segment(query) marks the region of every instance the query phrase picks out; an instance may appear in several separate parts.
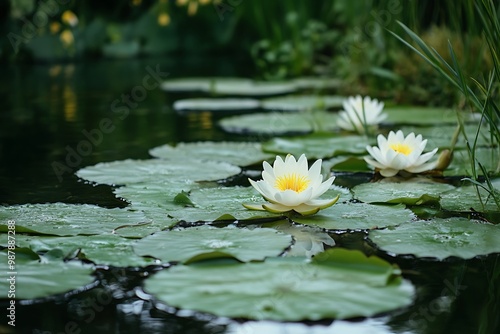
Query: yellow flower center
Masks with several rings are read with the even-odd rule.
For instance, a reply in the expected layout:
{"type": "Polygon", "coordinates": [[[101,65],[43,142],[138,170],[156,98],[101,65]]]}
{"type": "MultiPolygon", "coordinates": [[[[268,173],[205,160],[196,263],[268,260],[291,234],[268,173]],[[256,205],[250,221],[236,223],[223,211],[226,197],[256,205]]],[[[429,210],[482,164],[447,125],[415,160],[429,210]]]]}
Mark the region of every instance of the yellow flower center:
{"type": "Polygon", "coordinates": [[[392,149],[398,153],[404,154],[406,156],[410,154],[413,150],[412,149],[409,145],[400,143],[393,143],[395,144],[391,144],[390,147],[392,149]]]}
{"type": "Polygon", "coordinates": [[[290,190],[296,191],[295,192],[299,193],[305,190],[309,185],[310,181],[308,177],[304,175],[300,175],[295,173],[285,175],[281,176],[276,179],[275,187],[281,191],[290,190]]]}

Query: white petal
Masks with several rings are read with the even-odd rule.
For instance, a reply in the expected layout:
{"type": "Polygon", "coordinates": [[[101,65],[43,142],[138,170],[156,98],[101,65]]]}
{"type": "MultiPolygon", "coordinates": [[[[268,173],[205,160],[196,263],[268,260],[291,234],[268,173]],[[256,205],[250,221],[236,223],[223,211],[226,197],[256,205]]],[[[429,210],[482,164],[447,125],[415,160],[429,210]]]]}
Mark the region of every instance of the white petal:
{"type": "Polygon", "coordinates": [[[389,168],[384,169],[380,170],[380,174],[385,177],[391,177],[395,175],[400,171],[398,170],[393,169],[389,168]]]}
{"type": "Polygon", "coordinates": [[[250,179],[248,179],[250,183],[262,196],[268,200],[273,201],[275,201],[275,195],[276,191],[268,185],[265,181],[261,180],[256,182],[250,179]]]}
{"type": "Polygon", "coordinates": [[[371,165],[376,168],[382,169],[386,168],[386,166],[382,164],[367,157],[362,158],[370,165],[371,165]]]}
{"type": "Polygon", "coordinates": [[[292,211],[293,209],[294,208],[290,207],[277,203],[266,203],[261,206],[267,211],[274,213],[282,213],[292,211]]]}
{"type": "Polygon", "coordinates": [[[309,188],[299,193],[288,189],[284,191],[278,192],[274,195],[277,203],[282,204],[288,206],[296,206],[306,202],[311,199],[312,192],[313,188],[309,188]]]}
{"type": "Polygon", "coordinates": [[[331,186],[334,180],[335,180],[335,175],[324,182],[316,188],[313,188],[313,193],[312,191],[311,199],[317,198],[327,191],[331,186]]]}
{"type": "Polygon", "coordinates": [[[332,199],[327,199],[319,200],[321,199],[312,200],[304,204],[306,204],[312,206],[319,207],[320,209],[324,209],[336,203],[340,197],[340,195],[339,195],[332,199]]]}
{"type": "Polygon", "coordinates": [[[426,153],[420,156],[416,161],[414,165],[417,166],[422,164],[426,162],[432,158],[435,154],[437,152],[438,148],[435,148],[433,151],[429,152],[426,153]]]}
{"type": "Polygon", "coordinates": [[[411,173],[419,173],[430,170],[435,169],[436,166],[438,162],[437,161],[433,161],[419,166],[414,166],[406,168],[405,170],[411,173]]]}

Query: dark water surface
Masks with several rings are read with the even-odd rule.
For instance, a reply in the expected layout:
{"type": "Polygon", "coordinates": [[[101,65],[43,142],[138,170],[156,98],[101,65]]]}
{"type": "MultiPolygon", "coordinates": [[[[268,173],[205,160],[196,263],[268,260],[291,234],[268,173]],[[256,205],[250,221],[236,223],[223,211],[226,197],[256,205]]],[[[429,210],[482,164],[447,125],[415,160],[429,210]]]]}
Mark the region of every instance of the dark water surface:
{"type": "MultiPolygon", "coordinates": [[[[77,169],[105,161],[148,158],[148,149],[167,143],[202,140],[245,139],[227,136],[215,126],[217,117],[207,112],[180,117],[171,110],[172,101],[180,96],[167,95],[157,87],[152,71],[164,79],[185,76],[248,76],[249,67],[232,59],[199,59],[193,60],[140,59],[123,61],[100,61],[95,63],[6,66],[0,71],[0,205],[55,202],[96,204],[106,207],[126,206],[124,202],[117,200],[108,186],[92,186],[81,181],[73,174],[77,169]],[[126,98],[135,94],[136,100],[126,98]]],[[[289,334],[322,333],[500,333],[500,265],[497,254],[470,260],[451,259],[443,262],[399,257],[395,261],[417,288],[416,301],[410,307],[366,320],[309,323],[237,322],[204,315],[181,312],[177,314],[168,309],[156,308],[140,290],[141,278],[155,270],[127,271],[120,269],[98,270],[99,287],[73,296],[37,302],[17,308],[17,333],[232,333],[236,334],[271,333],[289,334]]],[[[387,254],[380,254],[364,241],[364,233],[332,235],[339,246],[373,252],[394,262],[387,254]]],[[[0,326],[0,333],[9,332],[4,319],[0,326]]],[[[356,183],[360,180],[353,177],[349,182],[356,183]]],[[[360,177],[364,181],[370,177],[365,175],[360,177]]]]}

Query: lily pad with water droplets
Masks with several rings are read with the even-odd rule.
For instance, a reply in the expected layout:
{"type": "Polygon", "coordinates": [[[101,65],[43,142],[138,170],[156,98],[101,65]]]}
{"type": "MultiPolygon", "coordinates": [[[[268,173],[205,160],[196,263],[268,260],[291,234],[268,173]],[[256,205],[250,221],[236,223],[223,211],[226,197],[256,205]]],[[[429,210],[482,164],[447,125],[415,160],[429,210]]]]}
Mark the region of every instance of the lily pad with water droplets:
{"type": "MultiPolygon", "coordinates": [[[[499,211],[499,208],[495,202],[493,197],[483,188],[479,187],[479,192],[484,203],[481,203],[477,195],[476,188],[469,183],[465,185],[442,194],[441,205],[443,209],[451,211],[465,211],[488,212],[499,211]]],[[[497,197],[500,197],[500,179],[495,179],[491,181],[493,186],[497,192],[497,197]]],[[[483,186],[488,189],[487,183],[483,183],[483,186]]]]}
{"type": "Polygon", "coordinates": [[[362,154],[366,152],[366,146],[373,143],[361,136],[333,136],[330,134],[316,134],[312,135],[290,138],[275,138],[263,144],[263,148],[266,152],[270,152],[280,154],[291,154],[297,156],[304,154],[310,159],[326,158],[348,154],[362,154]]]}
{"type": "Polygon", "coordinates": [[[211,161],[189,158],[187,157],[181,160],[174,159],[124,160],[111,162],[101,163],[81,169],[76,173],[80,178],[100,184],[117,185],[125,185],[137,183],[162,183],[176,181],[181,183],[185,183],[191,181],[211,181],[228,178],[241,172],[239,167],[223,162],[211,161]]]}
{"type": "Polygon", "coordinates": [[[437,218],[429,221],[418,221],[408,224],[404,224],[394,228],[370,231],[369,236],[370,240],[383,250],[387,252],[399,255],[410,254],[419,257],[432,257],[441,260],[453,256],[467,259],[472,258],[478,255],[483,255],[500,252],[500,229],[498,225],[487,224],[464,218],[452,217],[454,218],[444,219],[437,218]]]}
{"type": "Polygon", "coordinates": [[[441,196],[444,192],[449,191],[456,188],[448,184],[424,181],[424,180],[418,182],[409,180],[407,181],[395,182],[384,180],[380,182],[365,183],[355,186],[352,190],[354,194],[354,198],[366,203],[389,203],[393,204],[400,203],[408,205],[438,204],[441,196]]]}
{"type": "Polygon", "coordinates": [[[390,206],[374,205],[362,203],[357,203],[348,202],[344,203],[338,203],[331,207],[320,211],[316,215],[301,217],[294,217],[293,220],[302,224],[317,226],[329,230],[354,230],[379,228],[389,226],[394,226],[408,222],[416,218],[412,211],[408,209],[403,205],[390,206]]]}
{"type": "Polygon", "coordinates": [[[136,253],[142,256],[150,256],[166,262],[179,262],[188,263],[215,258],[225,258],[230,257],[243,262],[260,260],[264,260],[266,257],[279,255],[292,244],[292,236],[267,228],[257,228],[253,229],[239,228],[218,228],[207,226],[201,226],[175,230],[159,232],[138,241],[134,247],[136,253]]]}
{"type": "MultiPolygon", "coordinates": [[[[63,262],[62,259],[24,259],[21,255],[21,249],[16,249],[15,269],[13,270],[8,267],[7,251],[0,252],[0,269],[3,273],[16,272],[15,279],[15,299],[20,300],[28,300],[46,297],[90,288],[94,285],[95,279],[91,274],[94,270],[93,266],[81,263],[80,261],[73,261],[63,262]]],[[[10,288],[10,283],[5,277],[0,282],[0,289],[5,292],[5,298],[10,288]]]]}
{"type": "Polygon", "coordinates": [[[165,145],[153,148],[149,152],[153,157],[181,160],[188,156],[194,156],[199,159],[220,161],[232,164],[238,166],[246,166],[260,163],[264,160],[272,158],[273,155],[263,152],[260,143],[242,142],[197,142],[193,143],[180,143],[175,146],[165,145]]]}
{"type": "Polygon", "coordinates": [[[355,317],[367,317],[403,307],[411,303],[414,292],[413,286],[408,282],[401,279],[399,270],[389,263],[373,256],[368,258],[362,252],[340,249],[332,249],[317,255],[310,263],[304,258],[269,258],[264,262],[237,263],[225,261],[213,261],[186,266],[180,265],[164,270],[145,280],[145,291],[152,294],[161,301],[171,306],[183,309],[205,312],[224,317],[266,320],[291,321],[350,318],[355,317]]]}
{"type": "MultiPolygon", "coordinates": [[[[16,223],[16,231],[22,233],[55,235],[64,236],[110,234],[115,233],[119,233],[124,230],[118,228],[127,225],[133,235],[133,227],[147,220],[142,213],[119,208],[107,209],[92,205],[84,205],[57,203],[49,203],[47,204],[28,204],[4,207],[0,207],[0,221],[5,222],[13,219],[16,223]]],[[[7,232],[7,225],[0,225],[0,232],[7,232]]]]}
{"type": "MultiPolygon", "coordinates": [[[[144,258],[139,256],[134,253],[132,246],[136,240],[127,239],[116,235],[99,235],[85,236],[63,237],[35,236],[17,235],[16,240],[16,246],[28,248],[36,252],[43,253],[58,250],[62,253],[64,258],[70,259],[77,256],[80,259],[86,259],[98,265],[107,265],[119,267],[141,267],[153,264],[154,260],[150,258],[144,258]]],[[[7,246],[6,239],[0,235],[1,244],[7,246]]]]}
{"type": "Polygon", "coordinates": [[[317,110],[323,110],[341,107],[345,97],[339,96],[334,96],[326,95],[328,96],[316,95],[291,95],[289,96],[277,97],[265,99],[261,102],[263,109],[283,111],[298,110],[296,111],[317,110]]]}
{"type": "Polygon", "coordinates": [[[243,203],[261,203],[265,201],[255,189],[251,187],[217,187],[197,189],[191,190],[187,189],[178,193],[168,191],[152,185],[136,191],[143,186],[126,187],[120,188],[115,191],[120,197],[132,202],[132,208],[136,207],[143,211],[147,217],[151,216],[154,221],[161,214],[168,216],[170,221],[180,221],[193,222],[204,221],[209,222],[223,220],[233,221],[237,219],[240,220],[270,218],[281,219],[281,216],[264,211],[252,211],[243,207],[243,203]],[[176,200],[176,196],[182,196],[183,200],[176,200]]]}
{"type": "Polygon", "coordinates": [[[336,122],[338,115],[334,113],[322,112],[270,112],[268,113],[257,113],[227,117],[220,120],[218,124],[224,131],[239,134],[271,135],[300,134],[309,133],[315,131],[333,131],[336,127],[336,122]]]}

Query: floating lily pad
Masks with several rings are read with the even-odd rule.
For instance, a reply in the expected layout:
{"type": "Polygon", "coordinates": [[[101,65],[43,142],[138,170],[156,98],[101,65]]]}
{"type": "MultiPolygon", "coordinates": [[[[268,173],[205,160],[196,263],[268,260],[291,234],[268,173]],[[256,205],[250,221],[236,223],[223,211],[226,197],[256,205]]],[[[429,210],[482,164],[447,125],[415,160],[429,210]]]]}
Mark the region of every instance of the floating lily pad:
{"type": "MultiPolygon", "coordinates": [[[[479,187],[479,190],[483,203],[480,202],[477,195],[476,188],[470,184],[449,191],[442,194],[441,205],[443,209],[454,211],[474,211],[479,212],[500,211],[494,200],[485,189],[479,187]]],[[[500,179],[492,180],[493,187],[497,189],[497,196],[500,196],[500,179]]],[[[487,188],[488,188],[486,184],[482,184],[487,188]]]]}
{"type": "Polygon", "coordinates": [[[352,172],[350,173],[359,172],[372,172],[372,169],[369,168],[367,163],[361,157],[357,156],[339,156],[327,160],[323,160],[323,166],[327,167],[334,172],[352,172]]]}
{"type": "Polygon", "coordinates": [[[499,226],[481,223],[477,221],[454,217],[447,219],[433,219],[429,221],[419,221],[408,224],[404,224],[394,228],[370,231],[369,237],[378,247],[387,252],[399,255],[410,254],[420,257],[432,257],[441,260],[453,256],[468,259],[480,255],[500,252],[500,230],[499,226]]]}
{"type": "MultiPolygon", "coordinates": [[[[425,107],[417,106],[398,106],[396,107],[389,107],[384,109],[384,111],[388,116],[384,122],[390,123],[403,124],[428,125],[434,125],[439,124],[440,126],[445,123],[457,124],[458,119],[456,110],[448,108],[425,107]]],[[[469,114],[462,113],[462,117],[466,118],[469,114]]],[[[453,131],[449,134],[452,135],[453,131]]]]}
{"type": "Polygon", "coordinates": [[[366,146],[374,143],[361,136],[333,136],[330,134],[315,134],[311,135],[291,138],[274,138],[267,142],[263,143],[263,147],[264,151],[279,154],[291,154],[297,156],[304,154],[310,159],[325,158],[333,157],[338,155],[353,154],[364,154],[366,151],[366,146]]]}
{"type": "Polygon", "coordinates": [[[317,226],[325,229],[334,230],[351,230],[379,228],[389,226],[393,226],[408,222],[417,217],[410,210],[406,209],[404,205],[388,206],[374,205],[362,203],[355,203],[347,202],[345,203],[338,203],[331,207],[320,211],[316,215],[300,217],[294,217],[293,220],[299,223],[317,226]]]}
{"type": "Polygon", "coordinates": [[[302,258],[283,258],[269,259],[260,263],[245,263],[215,262],[185,266],[181,265],[160,272],[145,280],[145,290],[169,305],[184,309],[201,311],[224,317],[286,321],[315,320],[330,318],[370,317],[376,314],[405,306],[411,303],[414,292],[413,286],[399,276],[399,271],[390,264],[376,257],[367,258],[362,252],[340,249],[331,249],[317,256],[313,261],[309,263],[302,258]]]}
{"type": "Polygon", "coordinates": [[[160,158],[166,158],[176,160],[180,160],[184,159],[188,156],[196,157],[199,159],[215,160],[229,163],[238,166],[246,166],[260,163],[264,160],[272,158],[273,155],[263,152],[260,143],[242,142],[197,142],[195,143],[180,143],[174,147],[167,145],[160,146],[152,149],[149,152],[152,156],[160,158]]]}
{"type": "Polygon", "coordinates": [[[85,288],[90,286],[96,279],[91,275],[94,270],[92,266],[83,264],[79,261],[73,261],[65,262],[57,260],[51,260],[43,259],[43,261],[35,260],[24,260],[19,256],[20,250],[16,249],[16,258],[14,271],[8,265],[7,251],[0,252],[0,270],[4,273],[4,277],[0,282],[0,289],[4,292],[6,297],[10,287],[10,283],[6,278],[15,275],[15,299],[22,300],[41,298],[85,288]]]}
{"type": "MultiPolygon", "coordinates": [[[[426,150],[430,150],[436,147],[443,149],[446,148],[450,148],[452,139],[457,126],[455,125],[438,125],[440,126],[419,127],[411,126],[401,127],[401,129],[405,135],[413,131],[416,135],[421,134],[423,138],[428,140],[426,147],[426,150]]],[[[490,146],[489,133],[487,127],[483,126],[481,130],[477,145],[480,146],[490,146]]],[[[465,125],[464,128],[469,140],[472,143],[477,131],[477,125],[465,125]]],[[[455,147],[457,149],[466,149],[466,141],[461,133],[455,147]]]]}
{"type": "Polygon", "coordinates": [[[267,228],[257,228],[253,229],[239,228],[218,228],[206,226],[159,232],[138,241],[134,248],[136,253],[142,256],[150,256],[166,262],[178,262],[189,263],[214,258],[224,258],[231,257],[244,262],[256,260],[263,260],[267,257],[279,255],[292,244],[292,236],[267,228]]]}
{"type": "Polygon", "coordinates": [[[342,87],[342,80],[335,78],[308,77],[297,78],[292,80],[293,84],[299,89],[312,89],[317,90],[330,89],[334,89],[342,87]]]}
{"type": "MultiPolygon", "coordinates": [[[[122,226],[134,226],[146,220],[144,216],[141,212],[135,212],[120,208],[108,209],[92,205],[83,205],[56,203],[50,203],[48,204],[28,204],[4,207],[0,207],[0,221],[5,222],[9,220],[15,220],[16,224],[16,231],[22,233],[56,235],[63,236],[113,234],[115,230],[122,226]]],[[[7,226],[3,223],[0,227],[0,232],[7,232],[7,226]]]]}
{"type": "MultiPolygon", "coordinates": [[[[61,251],[65,258],[72,258],[78,255],[78,258],[88,260],[100,265],[109,265],[119,267],[128,267],[145,266],[153,264],[154,260],[150,258],[144,258],[135,254],[132,247],[135,241],[115,235],[99,235],[85,236],[63,237],[53,237],[16,235],[16,246],[28,248],[36,252],[45,252],[57,250],[61,251]]],[[[6,246],[6,240],[5,235],[0,235],[1,244],[6,246]]]]}
{"type": "Polygon", "coordinates": [[[281,216],[263,211],[255,211],[249,210],[243,207],[243,203],[261,203],[265,201],[255,189],[251,187],[222,187],[195,189],[188,191],[182,191],[175,194],[158,187],[148,185],[141,190],[143,186],[139,185],[133,187],[123,187],[116,190],[117,195],[131,202],[133,208],[138,208],[144,212],[146,216],[152,215],[153,219],[158,218],[158,215],[167,215],[171,221],[186,221],[188,222],[230,220],[230,221],[239,220],[267,218],[272,218],[281,219],[281,216]]]}
{"type": "Polygon", "coordinates": [[[169,181],[177,181],[181,183],[192,181],[211,181],[225,178],[240,173],[241,169],[238,167],[227,163],[188,158],[187,157],[181,160],[154,159],[144,160],[126,160],[102,163],[81,169],[76,173],[79,177],[89,181],[101,184],[116,185],[125,185],[137,183],[163,183],[169,181]]]}
{"type": "Polygon", "coordinates": [[[226,132],[241,134],[258,134],[275,135],[292,134],[307,133],[320,130],[325,131],[333,131],[336,127],[337,114],[325,112],[270,112],[268,113],[258,113],[228,117],[219,121],[219,126],[226,132]]]}
{"type": "Polygon", "coordinates": [[[164,81],[161,85],[161,89],[165,91],[172,92],[190,92],[195,91],[210,92],[214,92],[215,88],[215,82],[224,82],[235,83],[239,84],[250,85],[252,81],[251,79],[243,78],[234,78],[212,77],[193,77],[191,78],[183,78],[171,79],[164,81]]]}
{"type": "Polygon", "coordinates": [[[173,105],[173,108],[178,111],[191,110],[199,110],[203,111],[207,110],[216,111],[227,111],[250,110],[258,108],[260,105],[260,101],[252,99],[216,98],[194,98],[190,99],[185,99],[176,101],[173,105]]]}
{"type": "MultiPolygon", "coordinates": [[[[472,175],[470,159],[468,152],[465,149],[460,151],[454,151],[453,155],[453,159],[449,167],[442,173],[446,176],[467,176],[472,175]]],[[[494,174],[498,172],[500,158],[498,148],[486,148],[480,147],[475,149],[475,159],[481,163],[488,173],[494,174]]],[[[476,161],[476,167],[478,174],[483,175],[482,171],[476,161]]]]}
{"type": "Polygon", "coordinates": [[[219,95],[253,96],[267,96],[291,93],[296,90],[296,86],[291,82],[268,82],[250,81],[238,80],[234,81],[226,80],[215,80],[213,93],[219,95]]]}
{"type": "Polygon", "coordinates": [[[341,107],[345,97],[339,96],[304,95],[290,95],[292,96],[275,97],[262,100],[262,108],[272,110],[288,111],[295,110],[299,111],[312,110],[322,110],[341,107]]]}
{"type": "Polygon", "coordinates": [[[354,198],[366,203],[402,203],[408,205],[414,205],[437,204],[442,194],[447,191],[455,189],[452,185],[434,182],[418,181],[407,180],[409,181],[395,182],[390,181],[370,183],[366,183],[355,186],[352,190],[354,194],[354,198]]]}

